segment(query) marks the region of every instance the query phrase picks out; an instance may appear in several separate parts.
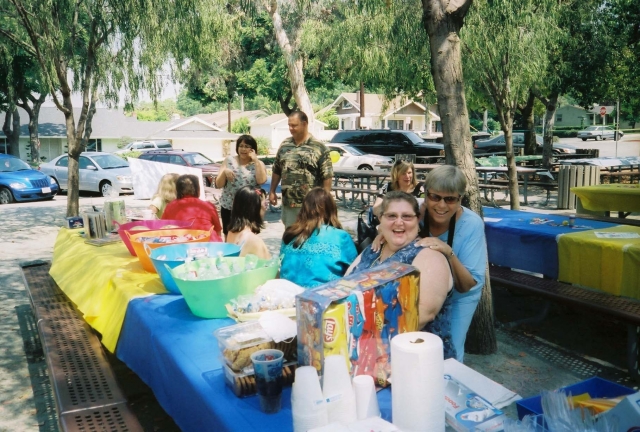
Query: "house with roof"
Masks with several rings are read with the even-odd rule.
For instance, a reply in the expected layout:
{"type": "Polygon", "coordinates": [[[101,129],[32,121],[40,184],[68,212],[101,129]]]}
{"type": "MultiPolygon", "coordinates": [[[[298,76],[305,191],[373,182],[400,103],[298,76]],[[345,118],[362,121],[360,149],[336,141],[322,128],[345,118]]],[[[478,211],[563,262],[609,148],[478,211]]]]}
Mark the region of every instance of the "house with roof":
{"type": "MultiPolygon", "coordinates": [[[[582,129],[592,125],[608,125],[613,126],[615,123],[615,105],[604,105],[594,104],[589,110],[582,107],[568,104],[563,104],[557,108],[555,116],[555,127],[570,127],[578,129],[582,129]],[[604,107],[606,113],[603,119],[601,115],[601,108],[604,107]]],[[[620,124],[620,129],[631,129],[635,126],[629,122],[621,119],[620,124]]]]}
{"type": "MultiPolygon", "coordinates": [[[[364,94],[364,114],[360,127],[372,129],[386,129],[409,130],[420,132],[427,136],[442,136],[441,120],[436,105],[430,105],[429,109],[421,103],[399,96],[389,101],[385,100],[384,95],[380,94],[364,94]]],[[[339,121],[339,130],[357,130],[359,118],[361,114],[360,103],[360,92],[353,93],[341,93],[334,102],[318,113],[334,108],[339,121]]]]}
{"type": "MultiPolygon", "coordinates": [[[[270,153],[275,154],[279,146],[283,140],[291,136],[288,126],[288,118],[286,114],[282,113],[278,113],[265,117],[257,119],[250,124],[250,132],[253,137],[263,137],[269,140],[270,144],[270,153]]],[[[316,119],[313,125],[310,125],[309,130],[313,136],[319,139],[324,139],[323,134],[325,128],[327,124],[316,119]]]]}
{"type": "MultiPolygon", "coordinates": [[[[228,130],[228,123],[229,113],[226,111],[220,111],[208,114],[197,114],[196,117],[223,130],[228,130]]],[[[231,110],[231,124],[242,118],[247,118],[248,122],[251,123],[262,117],[266,117],[268,114],[262,110],[252,110],[248,111],[236,110],[231,110]]]]}
{"type": "MultiPolygon", "coordinates": [[[[235,153],[235,146],[231,144],[237,139],[238,134],[231,134],[195,116],[184,119],[176,119],[169,122],[158,122],[140,121],[133,117],[126,116],[120,109],[97,108],[92,121],[92,135],[87,150],[111,152],[118,150],[118,144],[124,141],[156,140],[165,139],[171,141],[174,148],[200,152],[217,162],[227,155],[235,153]]],[[[66,123],[63,113],[55,107],[41,107],[38,128],[40,143],[40,155],[47,160],[51,160],[67,151],[66,123]]],[[[27,160],[29,141],[28,123],[30,118],[25,111],[19,108],[20,122],[19,155],[22,159],[27,160]]],[[[0,152],[6,147],[8,141],[4,134],[0,134],[0,152]]],[[[80,108],[74,110],[75,118],[80,116],[80,108]]],[[[5,112],[0,112],[0,118],[4,119],[5,112]]]]}

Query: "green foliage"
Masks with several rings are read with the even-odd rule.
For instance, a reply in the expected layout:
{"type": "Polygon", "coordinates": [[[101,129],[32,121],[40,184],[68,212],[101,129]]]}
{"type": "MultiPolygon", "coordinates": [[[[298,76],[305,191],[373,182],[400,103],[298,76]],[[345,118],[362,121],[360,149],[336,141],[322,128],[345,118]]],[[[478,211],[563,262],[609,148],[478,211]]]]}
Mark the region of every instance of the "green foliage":
{"type": "Polygon", "coordinates": [[[327,129],[333,130],[337,130],[339,126],[339,120],[336,114],[336,110],[332,108],[332,109],[328,110],[322,114],[317,116],[317,120],[319,120],[327,124],[327,129]]]}
{"type": "Polygon", "coordinates": [[[133,141],[133,138],[128,136],[123,136],[121,137],[120,137],[116,145],[117,145],[117,148],[120,149],[124,148],[128,143],[133,141]]]}
{"type": "Polygon", "coordinates": [[[268,155],[271,144],[271,142],[268,138],[261,136],[255,137],[255,138],[258,145],[258,155],[268,155]]]}
{"type": "Polygon", "coordinates": [[[231,127],[231,131],[234,133],[241,134],[248,134],[250,130],[249,122],[248,118],[244,117],[241,117],[232,123],[231,127]]]}
{"type": "Polygon", "coordinates": [[[140,121],[170,121],[173,114],[181,114],[178,109],[175,101],[169,99],[161,102],[153,103],[147,102],[137,105],[136,112],[137,119],[140,121]]]}
{"type": "Polygon", "coordinates": [[[139,157],[142,153],[143,152],[135,151],[130,151],[120,154],[115,154],[118,156],[126,160],[127,160],[130,158],[139,158],[139,157]]]}

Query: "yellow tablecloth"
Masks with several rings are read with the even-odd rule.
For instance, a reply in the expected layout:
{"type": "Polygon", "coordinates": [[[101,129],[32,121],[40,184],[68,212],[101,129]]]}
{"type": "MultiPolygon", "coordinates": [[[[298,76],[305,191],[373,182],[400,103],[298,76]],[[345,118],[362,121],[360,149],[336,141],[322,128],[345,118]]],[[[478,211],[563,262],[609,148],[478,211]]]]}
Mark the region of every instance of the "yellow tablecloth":
{"type": "Polygon", "coordinates": [[[53,259],[50,274],[64,293],[75,303],[89,325],[102,334],[102,343],[110,352],[114,353],[128,304],[131,299],[167,292],[158,275],[146,272],[142,267],[137,257],[131,256],[122,242],[99,247],[86,244],[78,231],[61,228],[58,234],[54,248],[53,259]]]}
{"type": "Polygon", "coordinates": [[[588,210],[597,211],[640,212],[640,185],[636,184],[605,184],[596,186],[574,187],[570,190],[580,198],[583,207],[588,210]]]}
{"type": "Polygon", "coordinates": [[[559,280],[566,282],[602,290],[611,294],[640,299],[640,238],[626,239],[609,239],[596,237],[595,232],[631,232],[640,234],[640,227],[622,225],[611,228],[593,230],[561,235],[558,241],[559,269],[559,280]]]}

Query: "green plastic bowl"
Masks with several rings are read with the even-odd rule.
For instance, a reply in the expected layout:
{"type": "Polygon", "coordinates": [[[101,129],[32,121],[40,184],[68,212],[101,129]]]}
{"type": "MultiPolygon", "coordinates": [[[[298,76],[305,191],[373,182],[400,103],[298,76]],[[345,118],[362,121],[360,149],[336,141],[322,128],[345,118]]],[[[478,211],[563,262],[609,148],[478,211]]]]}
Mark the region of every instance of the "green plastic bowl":
{"type": "MultiPolygon", "coordinates": [[[[186,278],[188,271],[196,271],[205,264],[215,265],[217,258],[205,258],[183,264],[172,269],[167,268],[178,287],[193,314],[202,318],[227,318],[227,310],[225,305],[240,295],[252,294],[257,287],[276,277],[279,267],[279,262],[275,262],[268,267],[264,267],[269,261],[259,259],[255,269],[221,279],[203,280],[190,280],[186,278]]],[[[228,263],[230,267],[237,262],[244,267],[245,257],[226,257],[222,259],[228,263]]]]}

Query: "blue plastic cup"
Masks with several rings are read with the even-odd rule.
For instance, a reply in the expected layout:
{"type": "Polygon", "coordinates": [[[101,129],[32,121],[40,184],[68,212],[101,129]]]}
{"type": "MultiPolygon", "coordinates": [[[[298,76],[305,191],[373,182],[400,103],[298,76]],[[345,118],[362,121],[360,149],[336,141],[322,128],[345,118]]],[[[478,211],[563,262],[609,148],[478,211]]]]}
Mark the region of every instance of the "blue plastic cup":
{"type": "Polygon", "coordinates": [[[266,414],[277,413],[281,408],[282,380],[283,358],[283,352],[275,349],[267,349],[254,352],[251,356],[255,374],[257,390],[259,397],[261,410],[266,414]]]}

